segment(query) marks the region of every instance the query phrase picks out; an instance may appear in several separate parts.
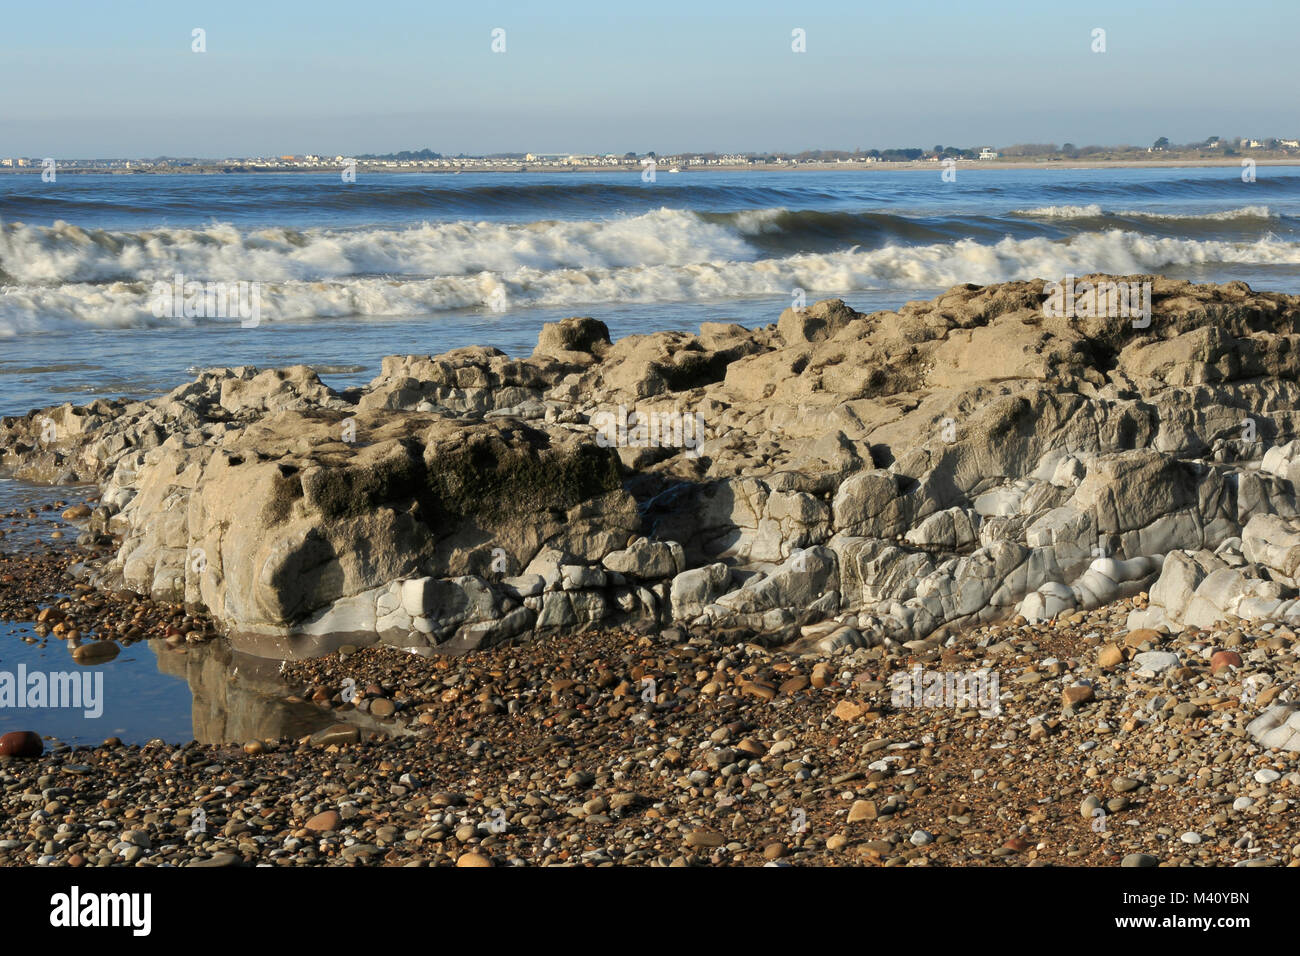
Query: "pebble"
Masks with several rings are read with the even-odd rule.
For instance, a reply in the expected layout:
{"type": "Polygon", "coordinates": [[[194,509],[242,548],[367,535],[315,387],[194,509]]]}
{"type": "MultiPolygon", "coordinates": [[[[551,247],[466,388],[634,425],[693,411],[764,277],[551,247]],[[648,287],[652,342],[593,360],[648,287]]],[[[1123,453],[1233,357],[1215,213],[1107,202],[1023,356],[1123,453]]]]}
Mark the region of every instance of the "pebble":
{"type": "Polygon", "coordinates": [[[335,810],[329,810],[317,814],[308,819],[305,825],[306,829],[315,832],[328,832],[337,830],[341,823],[341,814],[335,810]]]}
{"type": "Polygon", "coordinates": [[[11,731],[0,736],[0,756],[4,755],[21,758],[31,758],[40,757],[44,750],[44,745],[39,735],[31,731],[11,731]]]}
{"type": "Polygon", "coordinates": [[[725,841],[721,833],[713,830],[697,829],[686,833],[685,841],[688,846],[699,847],[721,847],[725,841]]]}
{"type": "Polygon", "coordinates": [[[878,814],[876,805],[873,801],[867,800],[857,800],[852,804],[847,817],[847,823],[854,823],[865,820],[875,820],[878,814]]]}
{"type": "Polygon", "coordinates": [[[1096,814],[1095,811],[1101,807],[1101,800],[1095,795],[1090,794],[1081,801],[1080,808],[1080,815],[1083,819],[1091,821],[1096,814]]]}
{"type": "Polygon", "coordinates": [[[1095,695],[1093,687],[1086,684],[1078,684],[1066,688],[1063,692],[1063,704],[1068,707],[1074,707],[1093,700],[1095,695]]]}

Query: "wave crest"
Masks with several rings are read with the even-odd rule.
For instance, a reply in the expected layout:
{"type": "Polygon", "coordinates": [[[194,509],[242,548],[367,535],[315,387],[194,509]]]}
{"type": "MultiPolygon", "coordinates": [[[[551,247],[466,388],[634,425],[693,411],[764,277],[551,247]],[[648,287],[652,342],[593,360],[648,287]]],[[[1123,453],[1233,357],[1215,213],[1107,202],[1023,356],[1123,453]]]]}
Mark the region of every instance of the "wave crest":
{"type": "MultiPolygon", "coordinates": [[[[709,301],[767,296],[787,304],[794,287],[821,296],[877,289],[940,289],[967,282],[982,284],[1037,277],[1050,278],[1098,272],[1120,274],[1155,273],[1181,267],[1212,265],[1300,265],[1300,244],[1269,237],[1247,242],[1159,237],[1109,229],[1056,240],[1040,237],[981,243],[970,239],[922,245],[898,245],[752,260],[693,255],[680,260],[552,269],[510,262],[508,269],[430,276],[343,276],[326,279],[275,278],[261,281],[261,318],[266,321],[356,316],[410,316],[479,308],[546,307],[576,309],[607,303],[648,303],[709,301]]],[[[156,319],[152,312],[152,282],[136,281],[101,284],[78,282],[55,285],[23,284],[0,289],[0,336],[85,326],[157,326],[206,320],[156,319]]],[[[192,273],[194,280],[214,278],[192,273]]]]}

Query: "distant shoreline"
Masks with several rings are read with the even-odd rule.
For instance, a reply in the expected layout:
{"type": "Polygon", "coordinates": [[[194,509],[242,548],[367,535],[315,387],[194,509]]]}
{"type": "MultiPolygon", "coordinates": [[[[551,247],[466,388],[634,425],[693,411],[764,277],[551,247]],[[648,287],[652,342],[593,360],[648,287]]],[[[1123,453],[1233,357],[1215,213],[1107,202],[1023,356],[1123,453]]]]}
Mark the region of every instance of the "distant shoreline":
{"type": "MultiPolygon", "coordinates": [[[[1241,168],[1241,160],[1249,157],[1240,157],[1206,160],[1078,160],[1074,161],[1036,160],[957,160],[956,169],[986,171],[1052,169],[1071,170],[1169,168],[1241,168]]],[[[676,174],[661,165],[656,168],[656,176],[702,173],[741,172],[857,172],[942,171],[943,163],[930,161],[847,163],[836,162],[787,164],[765,163],[722,166],[684,166],[676,174]]],[[[639,177],[644,170],[639,166],[582,166],[521,164],[504,166],[469,166],[459,169],[429,166],[401,167],[359,167],[356,175],[431,174],[447,175],[492,173],[525,174],[533,173],[614,174],[639,177]]],[[[339,174],[339,166],[293,167],[235,167],[215,165],[138,169],[56,167],[58,175],[218,175],[339,174]]],[[[1257,166],[1300,166],[1300,157],[1253,160],[1257,166]]],[[[0,167],[0,175],[41,175],[41,166],[20,168],[0,167]]]]}

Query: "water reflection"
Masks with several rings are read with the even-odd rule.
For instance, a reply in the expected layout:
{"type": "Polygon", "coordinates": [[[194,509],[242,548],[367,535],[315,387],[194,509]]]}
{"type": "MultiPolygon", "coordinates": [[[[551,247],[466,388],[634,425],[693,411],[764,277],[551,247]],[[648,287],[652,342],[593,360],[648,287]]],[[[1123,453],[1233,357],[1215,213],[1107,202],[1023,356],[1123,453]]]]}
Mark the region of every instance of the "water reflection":
{"type": "Polygon", "coordinates": [[[203,744],[242,743],[255,739],[298,738],[340,723],[356,725],[363,733],[373,730],[385,733],[402,732],[390,722],[381,721],[364,712],[351,709],[336,711],[308,701],[291,701],[286,698],[299,688],[289,688],[280,672],[281,661],[238,651],[222,640],[172,649],[161,638],[152,640],[160,673],[184,678],[191,690],[193,738],[203,744]]]}

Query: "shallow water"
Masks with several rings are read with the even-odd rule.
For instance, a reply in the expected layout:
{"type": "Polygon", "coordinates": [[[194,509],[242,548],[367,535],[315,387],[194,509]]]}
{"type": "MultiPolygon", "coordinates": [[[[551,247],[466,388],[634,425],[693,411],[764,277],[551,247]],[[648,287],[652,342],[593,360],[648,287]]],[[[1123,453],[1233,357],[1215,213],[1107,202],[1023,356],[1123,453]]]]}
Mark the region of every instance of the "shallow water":
{"type": "MultiPolygon", "coordinates": [[[[0,622],[0,733],[27,729],[69,744],[98,744],[112,736],[137,745],[158,737],[169,743],[223,743],[308,734],[338,721],[339,717],[310,703],[293,703],[285,699],[291,692],[280,673],[281,660],[242,652],[220,639],[201,644],[174,647],[157,638],[125,645],[112,661],[84,665],[73,660],[70,646],[56,636],[39,637],[32,623],[0,622]],[[5,685],[32,687],[32,679],[49,689],[59,682],[53,675],[75,675],[79,706],[58,706],[49,691],[43,702],[27,696],[5,697],[5,685]],[[36,701],[42,706],[19,706],[36,701]],[[82,683],[89,674],[93,683],[82,683]]],[[[36,485],[16,480],[0,480],[0,512],[21,511],[22,517],[1,522],[0,548],[9,554],[72,547],[79,530],[61,520],[59,508],[42,512],[41,507],[59,499],[73,504],[84,499],[83,489],[36,485]],[[63,540],[50,537],[56,530],[65,533],[63,540]]],[[[274,653],[275,647],[261,642],[258,649],[274,653]]],[[[302,646],[283,651],[301,657],[302,646]]],[[[367,729],[383,729],[383,725],[371,721],[367,729]]],[[[331,648],[323,645],[314,651],[323,654],[331,648]]]]}
{"type": "Polygon", "coordinates": [[[78,664],[58,637],[39,638],[31,624],[4,623],[0,625],[0,679],[9,674],[16,680],[22,667],[29,679],[39,671],[48,683],[50,674],[73,674],[80,683],[86,674],[95,680],[88,699],[77,698],[83,706],[45,706],[39,708],[0,706],[0,731],[29,730],[72,744],[97,744],[115,735],[128,743],[142,743],[156,737],[171,743],[182,743],[194,738],[191,715],[193,696],[185,678],[162,671],[158,655],[171,653],[164,642],[142,641],[126,646],[113,661],[89,666],[78,664]],[[39,643],[27,644],[22,638],[33,638],[39,643]],[[88,712],[90,702],[100,705],[88,712]]]}

